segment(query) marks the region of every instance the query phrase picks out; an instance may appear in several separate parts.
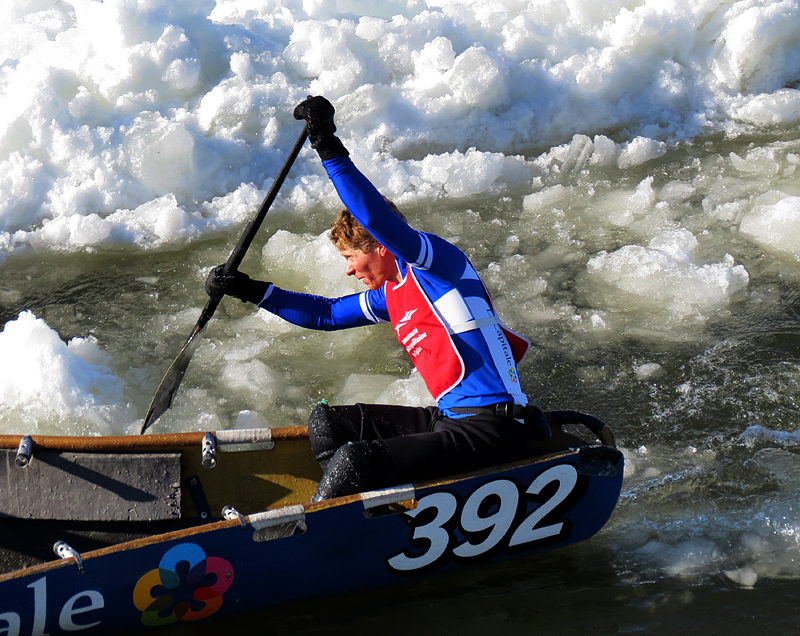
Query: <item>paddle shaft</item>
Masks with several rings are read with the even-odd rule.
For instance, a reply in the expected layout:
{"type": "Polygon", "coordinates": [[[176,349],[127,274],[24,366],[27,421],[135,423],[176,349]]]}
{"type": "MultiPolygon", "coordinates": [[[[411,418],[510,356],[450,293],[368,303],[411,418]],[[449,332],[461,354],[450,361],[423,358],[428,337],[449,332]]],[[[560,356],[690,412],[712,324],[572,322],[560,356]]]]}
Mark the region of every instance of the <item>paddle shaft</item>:
{"type": "MultiPolygon", "coordinates": [[[[307,129],[305,126],[301,133],[258,211],[254,218],[249,222],[225,264],[223,271],[226,275],[237,271],[260,228],[288,173],[307,139],[307,129]]],[[[202,331],[207,323],[213,316],[223,296],[218,297],[210,297],[193,331],[193,335],[202,331]]]]}
{"type": "Polygon", "coordinates": [[[237,244],[233,250],[224,268],[225,273],[237,271],[246,253],[260,228],[263,221],[267,214],[292,166],[300,152],[307,138],[307,129],[305,125],[302,131],[257,213],[245,229],[237,244]]]}
{"type": "MultiPolygon", "coordinates": [[[[190,336],[162,380],[151,403],[141,428],[140,434],[144,434],[147,428],[165,411],[171,407],[179,385],[185,373],[192,356],[199,343],[199,337],[214,314],[223,296],[210,296],[190,336]]],[[[222,270],[227,274],[237,271],[242,262],[260,227],[307,138],[307,126],[302,131],[254,218],[249,222],[222,270]]]]}

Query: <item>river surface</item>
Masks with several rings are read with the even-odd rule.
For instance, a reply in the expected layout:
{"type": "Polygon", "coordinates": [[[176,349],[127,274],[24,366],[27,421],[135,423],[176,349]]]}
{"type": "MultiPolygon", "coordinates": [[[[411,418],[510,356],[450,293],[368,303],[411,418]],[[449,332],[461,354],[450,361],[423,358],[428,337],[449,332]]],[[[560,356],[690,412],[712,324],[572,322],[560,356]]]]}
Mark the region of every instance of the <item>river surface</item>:
{"type": "MultiPolygon", "coordinates": [[[[3,107],[0,140],[0,433],[136,435],[161,377],[186,340],[205,302],[203,282],[211,267],[225,261],[300,131],[290,108],[309,92],[327,94],[338,107],[340,132],[355,161],[419,229],[439,234],[463,248],[484,278],[506,323],[531,339],[534,347],[519,368],[527,395],[544,409],[580,409],[600,417],[612,428],[627,461],[622,497],[607,526],[591,540],[560,551],[433,577],[422,582],[285,606],[226,625],[253,634],[531,634],[792,634],[800,625],[800,362],[800,90],[800,11],[797,2],[489,2],[215,2],[76,2],[7,2],[2,9],[8,29],[0,72],[3,107]]],[[[155,432],[300,425],[317,400],[429,404],[431,399],[386,325],[335,333],[306,332],[229,298],[216,310],[172,406],[150,429],[155,432]]],[[[335,296],[360,290],[325,235],[338,204],[312,150],[304,150],[240,269],[289,289],[335,296]]]]}

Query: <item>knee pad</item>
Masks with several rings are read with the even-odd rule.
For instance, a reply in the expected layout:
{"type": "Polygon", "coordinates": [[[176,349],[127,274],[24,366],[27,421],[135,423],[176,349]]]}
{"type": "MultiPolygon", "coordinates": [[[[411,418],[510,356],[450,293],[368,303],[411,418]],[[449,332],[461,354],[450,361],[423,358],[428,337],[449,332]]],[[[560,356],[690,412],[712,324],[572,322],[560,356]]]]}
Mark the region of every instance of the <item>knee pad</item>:
{"type": "Polygon", "coordinates": [[[328,462],[340,446],[334,439],[331,423],[332,419],[335,415],[335,411],[325,402],[319,402],[312,410],[309,416],[308,423],[309,438],[311,443],[312,449],[318,461],[323,462],[328,462]]]}
{"type": "Polygon", "coordinates": [[[308,423],[309,431],[319,431],[329,427],[331,418],[330,413],[332,410],[329,404],[325,402],[318,402],[309,414],[308,423]]]}
{"type": "Polygon", "coordinates": [[[338,449],[328,463],[312,501],[319,501],[370,490],[385,486],[386,463],[389,459],[388,449],[380,442],[369,442],[348,442],[338,449]]]}

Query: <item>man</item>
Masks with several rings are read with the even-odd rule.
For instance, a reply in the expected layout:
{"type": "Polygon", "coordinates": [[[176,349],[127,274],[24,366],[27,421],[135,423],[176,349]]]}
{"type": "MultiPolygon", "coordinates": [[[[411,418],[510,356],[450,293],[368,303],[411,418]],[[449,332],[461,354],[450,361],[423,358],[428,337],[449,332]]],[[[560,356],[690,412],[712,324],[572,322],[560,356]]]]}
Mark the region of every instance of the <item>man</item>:
{"type": "Polygon", "coordinates": [[[522,458],[531,432],[542,439],[551,435],[544,416],[537,407],[529,407],[521,389],[516,365],[528,349],[529,342],[501,325],[481,279],[463,252],[438,236],[414,230],[394,208],[356,168],[335,132],[334,108],[323,96],[310,97],[295,107],[294,116],[307,122],[309,137],[346,208],[332,225],[331,238],[345,260],[346,274],[364,282],[367,292],[333,299],[286,291],[238,272],[225,277],[221,265],[212,271],[206,285],[209,295],[227,294],[254,303],[296,325],[327,331],[390,321],[399,343],[405,348],[438,405],[425,408],[385,405],[331,406],[322,401],[308,418],[312,448],[325,471],[314,500],[472,470],[522,458]]]}

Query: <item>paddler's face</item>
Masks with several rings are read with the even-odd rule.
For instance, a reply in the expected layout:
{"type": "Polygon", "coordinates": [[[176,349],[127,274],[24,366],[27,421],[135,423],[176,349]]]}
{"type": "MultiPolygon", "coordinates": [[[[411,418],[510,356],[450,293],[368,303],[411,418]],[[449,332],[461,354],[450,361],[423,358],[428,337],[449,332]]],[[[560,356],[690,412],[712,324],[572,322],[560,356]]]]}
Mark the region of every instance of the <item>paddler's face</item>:
{"type": "Polygon", "coordinates": [[[379,289],[388,280],[396,280],[400,277],[394,256],[384,247],[380,245],[378,247],[367,252],[357,249],[351,249],[339,250],[345,260],[347,276],[354,276],[372,290],[379,289]]]}

